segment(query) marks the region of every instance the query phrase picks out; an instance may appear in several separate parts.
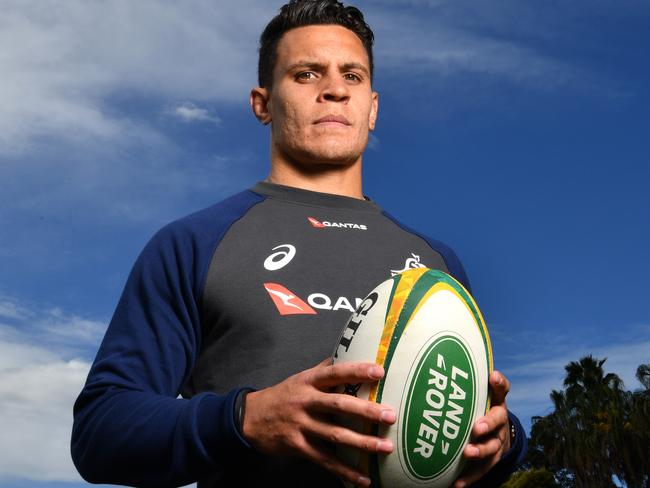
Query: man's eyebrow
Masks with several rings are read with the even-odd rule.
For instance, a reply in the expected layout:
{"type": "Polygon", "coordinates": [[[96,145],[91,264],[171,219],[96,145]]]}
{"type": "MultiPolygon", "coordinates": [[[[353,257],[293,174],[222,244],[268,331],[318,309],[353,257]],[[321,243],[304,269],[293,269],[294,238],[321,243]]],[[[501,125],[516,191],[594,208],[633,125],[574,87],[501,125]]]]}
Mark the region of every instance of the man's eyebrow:
{"type": "MultiPolygon", "coordinates": [[[[324,64],[316,61],[301,60],[288,66],[287,71],[292,71],[299,68],[307,68],[317,70],[322,70],[326,67],[324,64]]],[[[369,77],[369,70],[364,64],[356,62],[348,62],[340,66],[340,71],[348,71],[354,69],[360,70],[369,77]]]]}
{"type": "Polygon", "coordinates": [[[287,71],[292,71],[298,68],[323,69],[324,65],[323,64],[318,62],[312,61],[301,60],[288,66],[287,71]]]}
{"type": "Polygon", "coordinates": [[[368,76],[369,76],[369,72],[368,68],[364,65],[360,63],[354,62],[349,62],[351,63],[346,63],[342,66],[342,70],[344,71],[348,71],[354,69],[356,69],[362,71],[368,76]]]}

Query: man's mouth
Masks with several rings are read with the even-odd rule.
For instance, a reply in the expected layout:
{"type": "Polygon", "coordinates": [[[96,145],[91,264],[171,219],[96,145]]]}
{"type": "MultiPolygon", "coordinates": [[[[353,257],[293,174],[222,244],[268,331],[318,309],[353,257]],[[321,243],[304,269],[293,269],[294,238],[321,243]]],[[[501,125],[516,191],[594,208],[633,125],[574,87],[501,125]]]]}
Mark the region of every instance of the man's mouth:
{"type": "Polygon", "coordinates": [[[341,115],[328,115],[317,120],[316,120],[315,124],[339,125],[349,126],[351,125],[347,118],[341,115]]]}

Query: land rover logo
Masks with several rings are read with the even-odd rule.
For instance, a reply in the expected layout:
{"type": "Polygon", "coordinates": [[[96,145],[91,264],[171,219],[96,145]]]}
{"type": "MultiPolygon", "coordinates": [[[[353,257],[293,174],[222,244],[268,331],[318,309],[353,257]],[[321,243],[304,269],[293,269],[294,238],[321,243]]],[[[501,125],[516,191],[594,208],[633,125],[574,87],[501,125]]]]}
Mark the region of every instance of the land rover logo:
{"type": "Polygon", "coordinates": [[[418,479],[427,480],[437,477],[460,455],[471,427],[470,423],[474,413],[475,383],[474,384],[475,371],[467,349],[458,338],[451,336],[444,336],[437,339],[429,346],[417,365],[408,390],[408,405],[402,426],[402,444],[403,452],[409,472],[418,479]]]}

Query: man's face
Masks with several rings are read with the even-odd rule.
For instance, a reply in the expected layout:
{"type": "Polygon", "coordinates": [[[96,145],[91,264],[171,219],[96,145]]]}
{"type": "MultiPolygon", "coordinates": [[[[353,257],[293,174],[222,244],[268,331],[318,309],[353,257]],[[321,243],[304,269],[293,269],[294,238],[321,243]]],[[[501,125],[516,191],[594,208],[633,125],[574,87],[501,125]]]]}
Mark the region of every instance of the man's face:
{"type": "Polygon", "coordinates": [[[351,31],[338,25],[316,25],[292,29],[284,34],[277,47],[278,56],[274,71],[274,84],[268,95],[268,113],[272,128],[272,148],[279,156],[302,165],[315,164],[350,164],[359,160],[367,144],[369,131],[374,129],[377,112],[378,96],[372,91],[367,54],[361,40],[351,31]]]}

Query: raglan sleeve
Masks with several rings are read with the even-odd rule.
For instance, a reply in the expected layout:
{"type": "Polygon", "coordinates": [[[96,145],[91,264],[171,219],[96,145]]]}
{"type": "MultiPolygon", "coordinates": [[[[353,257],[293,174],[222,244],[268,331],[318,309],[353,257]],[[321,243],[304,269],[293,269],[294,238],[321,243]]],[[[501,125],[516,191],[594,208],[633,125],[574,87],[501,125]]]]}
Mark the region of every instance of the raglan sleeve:
{"type": "Polygon", "coordinates": [[[177,398],[193,367],[201,339],[199,286],[201,266],[196,257],[197,243],[178,227],[168,226],[158,233],[145,248],[134,265],[85,384],[75,403],[71,448],[73,460],[80,474],[89,482],[149,486],[178,486],[190,483],[221,470],[234,458],[247,455],[251,448],[237,431],[233,414],[235,401],[241,389],[234,390],[224,395],[201,393],[189,399],[177,398]]]}

